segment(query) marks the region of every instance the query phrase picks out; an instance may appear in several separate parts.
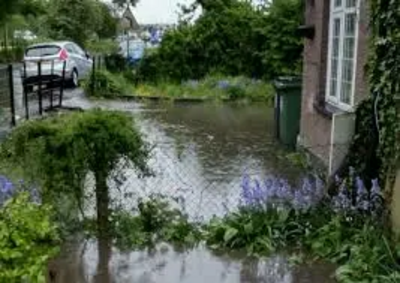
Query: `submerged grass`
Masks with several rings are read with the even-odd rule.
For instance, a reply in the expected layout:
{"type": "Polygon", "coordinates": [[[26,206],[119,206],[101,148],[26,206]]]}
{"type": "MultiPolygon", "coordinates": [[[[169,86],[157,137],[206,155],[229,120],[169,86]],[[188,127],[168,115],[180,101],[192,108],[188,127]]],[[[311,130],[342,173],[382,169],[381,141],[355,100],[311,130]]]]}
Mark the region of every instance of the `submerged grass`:
{"type": "Polygon", "coordinates": [[[264,81],[251,79],[244,77],[209,76],[208,76],[201,80],[194,80],[183,82],[180,84],[166,82],[155,84],[140,84],[135,87],[133,95],[144,97],[154,97],[174,99],[193,99],[216,100],[231,100],[229,101],[239,100],[260,101],[272,103],[274,92],[272,85],[264,81]]]}
{"type": "Polygon", "coordinates": [[[111,72],[101,69],[92,74],[83,83],[83,87],[86,93],[89,97],[104,98],[127,98],[131,97],[176,100],[180,99],[201,101],[206,100],[229,101],[235,101],[266,102],[272,104],[274,94],[274,90],[271,84],[261,80],[257,80],[244,77],[229,77],[218,75],[210,75],[201,80],[192,80],[183,82],[179,84],[170,82],[148,83],[136,83],[134,73],[128,70],[121,72],[111,72]]]}

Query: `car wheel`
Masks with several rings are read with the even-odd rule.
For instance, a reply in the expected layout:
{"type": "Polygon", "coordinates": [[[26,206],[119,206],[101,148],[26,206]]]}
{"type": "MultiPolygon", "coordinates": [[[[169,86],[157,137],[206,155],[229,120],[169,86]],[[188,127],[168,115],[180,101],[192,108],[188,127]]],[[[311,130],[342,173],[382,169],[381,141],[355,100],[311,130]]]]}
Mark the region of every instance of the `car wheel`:
{"type": "Polygon", "coordinates": [[[79,85],[79,79],[77,70],[74,69],[71,75],[71,86],[74,87],[78,87],[79,85]]]}

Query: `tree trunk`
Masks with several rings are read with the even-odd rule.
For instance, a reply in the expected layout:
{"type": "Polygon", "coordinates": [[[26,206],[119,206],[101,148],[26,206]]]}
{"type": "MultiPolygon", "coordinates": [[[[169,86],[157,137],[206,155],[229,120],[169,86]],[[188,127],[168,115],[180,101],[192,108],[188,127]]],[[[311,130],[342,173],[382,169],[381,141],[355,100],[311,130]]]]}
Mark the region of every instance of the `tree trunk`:
{"type": "Polygon", "coordinates": [[[109,207],[110,201],[107,183],[107,174],[100,172],[96,172],[95,175],[96,189],[95,187],[96,192],[96,196],[97,218],[98,238],[104,240],[109,239],[109,207]]]}
{"type": "Polygon", "coordinates": [[[111,244],[109,240],[99,239],[98,244],[98,259],[99,257],[97,268],[97,273],[95,274],[93,282],[100,283],[108,283],[112,282],[109,270],[109,264],[111,256],[111,244]]]}

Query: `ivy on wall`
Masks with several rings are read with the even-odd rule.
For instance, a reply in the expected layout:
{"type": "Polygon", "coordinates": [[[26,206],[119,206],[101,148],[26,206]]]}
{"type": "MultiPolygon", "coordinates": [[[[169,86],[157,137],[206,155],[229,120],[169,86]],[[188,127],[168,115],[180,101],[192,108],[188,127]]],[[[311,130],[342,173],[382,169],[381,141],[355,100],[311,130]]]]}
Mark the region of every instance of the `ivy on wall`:
{"type": "MultiPolygon", "coordinates": [[[[356,112],[356,133],[353,139],[346,162],[342,165],[337,175],[345,178],[348,174],[348,168],[352,166],[365,181],[379,177],[381,185],[393,182],[400,157],[400,102],[395,98],[400,96],[400,19],[400,0],[389,1],[385,0],[370,0],[370,25],[371,29],[370,40],[370,55],[367,67],[368,79],[371,96],[358,105],[356,112]]],[[[389,197],[392,192],[387,192],[389,197]]]]}
{"type": "Polygon", "coordinates": [[[400,154],[400,121],[398,105],[396,105],[396,97],[399,97],[400,91],[400,4],[398,0],[391,1],[383,0],[370,0],[371,25],[372,39],[370,48],[371,52],[368,69],[370,89],[374,103],[374,110],[376,110],[376,122],[378,131],[379,143],[377,149],[377,153],[382,162],[380,170],[382,180],[392,182],[400,154]]]}

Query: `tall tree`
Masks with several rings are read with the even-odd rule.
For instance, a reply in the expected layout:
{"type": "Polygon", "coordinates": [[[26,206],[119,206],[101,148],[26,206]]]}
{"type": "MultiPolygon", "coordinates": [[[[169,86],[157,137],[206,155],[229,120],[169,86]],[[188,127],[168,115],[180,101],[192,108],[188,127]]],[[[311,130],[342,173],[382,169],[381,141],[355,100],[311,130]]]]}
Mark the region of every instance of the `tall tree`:
{"type": "Polygon", "coordinates": [[[98,20],[99,22],[97,26],[96,32],[99,38],[110,38],[116,35],[118,27],[118,19],[114,15],[112,7],[102,2],[98,2],[99,18],[98,20]]]}
{"type": "Polygon", "coordinates": [[[101,14],[99,10],[98,0],[52,0],[48,18],[48,23],[50,30],[50,37],[57,39],[68,39],[74,41],[84,47],[85,42],[94,36],[98,28],[98,25],[101,20],[101,14]]]}
{"type": "Polygon", "coordinates": [[[17,11],[18,8],[22,1],[23,0],[1,0],[0,3],[0,24],[3,24],[10,15],[17,11]]]}

